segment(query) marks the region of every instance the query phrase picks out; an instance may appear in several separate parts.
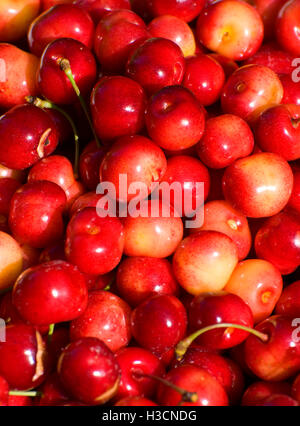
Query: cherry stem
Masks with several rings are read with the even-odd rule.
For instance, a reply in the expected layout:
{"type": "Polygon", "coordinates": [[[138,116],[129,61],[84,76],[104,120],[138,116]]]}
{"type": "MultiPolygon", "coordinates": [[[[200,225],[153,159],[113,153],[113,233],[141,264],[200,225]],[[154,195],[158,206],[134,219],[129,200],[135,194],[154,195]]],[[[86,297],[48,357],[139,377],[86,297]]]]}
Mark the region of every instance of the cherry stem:
{"type": "Polygon", "coordinates": [[[72,129],[74,135],[75,149],[74,173],[75,180],[76,178],[77,180],[79,176],[78,172],[79,168],[79,139],[78,132],[73,120],[72,119],[68,113],[67,113],[62,109],[50,101],[48,100],[44,100],[37,97],[28,96],[25,98],[27,102],[36,106],[42,109],[52,109],[56,110],[62,114],[66,119],[69,123],[72,129]]]}
{"type": "Polygon", "coordinates": [[[47,340],[48,344],[51,344],[52,338],[54,332],[55,324],[50,324],[49,327],[48,335],[47,340]]]}
{"type": "Polygon", "coordinates": [[[193,403],[197,402],[198,400],[198,394],[195,392],[191,392],[179,387],[167,380],[160,377],[149,374],[142,373],[138,372],[133,373],[139,378],[142,377],[146,377],[157,381],[169,387],[180,394],[182,398],[180,403],[184,402],[193,403]]]}
{"type": "Polygon", "coordinates": [[[209,331],[220,328],[230,328],[239,329],[250,333],[262,340],[264,342],[268,342],[269,336],[252,328],[244,326],[239,324],[227,323],[221,323],[219,324],[214,324],[203,328],[195,332],[178,343],[175,350],[176,359],[181,361],[191,343],[197,338],[201,335],[209,331]]]}
{"type": "Polygon", "coordinates": [[[82,108],[84,112],[89,124],[94,136],[98,148],[102,147],[101,146],[99,139],[96,133],[85,101],[80,92],[80,90],[77,84],[73,75],[69,60],[65,58],[60,58],[57,62],[61,69],[65,74],[69,80],[80,102],[82,108]]]}
{"type": "Polygon", "coordinates": [[[9,391],[9,395],[14,396],[23,396],[32,397],[41,396],[42,394],[41,392],[37,391],[9,391]]]}

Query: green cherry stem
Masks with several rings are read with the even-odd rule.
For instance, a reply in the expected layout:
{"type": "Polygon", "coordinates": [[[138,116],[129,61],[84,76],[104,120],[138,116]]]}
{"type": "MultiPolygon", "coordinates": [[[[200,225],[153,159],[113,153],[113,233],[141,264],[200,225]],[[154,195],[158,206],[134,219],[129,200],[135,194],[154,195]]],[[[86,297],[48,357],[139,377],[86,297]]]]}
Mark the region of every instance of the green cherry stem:
{"type": "Polygon", "coordinates": [[[27,102],[36,106],[42,109],[52,109],[56,110],[62,114],[66,119],[69,123],[72,129],[74,137],[75,147],[74,175],[75,179],[78,179],[79,175],[78,173],[79,167],[79,139],[78,132],[73,120],[72,119],[68,113],[67,113],[62,109],[50,101],[48,100],[44,100],[37,97],[28,96],[25,98],[27,102]]]}
{"type": "Polygon", "coordinates": [[[50,324],[49,327],[48,335],[47,340],[48,344],[50,344],[52,340],[52,337],[54,332],[55,324],[50,324]]]}
{"type": "Polygon", "coordinates": [[[197,338],[201,335],[209,331],[221,328],[233,328],[242,330],[254,335],[260,339],[264,342],[268,342],[269,336],[256,330],[255,329],[238,324],[228,323],[222,323],[218,324],[214,324],[203,328],[195,332],[178,343],[175,350],[176,359],[181,361],[191,343],[197,338]]]}
{"type": "Polygon", "coordinates": [[[38,391],[9,391],[9,395],[16,396],[22,396],[33,397],[42,396],[42,393],[38,391]]]}
{"type": "Polygon", "coordinates": [[[86,104],[80,92],[80,90],[74,78],[70,64],[69,60],[65,58],[60,58],[57,62],[61,69],[65,74],[69,80],[80,102],[82,108],[89,123],[91,129],[93,133],[98,149],[101,145],[98,137],[96,133],[86,104]]]}

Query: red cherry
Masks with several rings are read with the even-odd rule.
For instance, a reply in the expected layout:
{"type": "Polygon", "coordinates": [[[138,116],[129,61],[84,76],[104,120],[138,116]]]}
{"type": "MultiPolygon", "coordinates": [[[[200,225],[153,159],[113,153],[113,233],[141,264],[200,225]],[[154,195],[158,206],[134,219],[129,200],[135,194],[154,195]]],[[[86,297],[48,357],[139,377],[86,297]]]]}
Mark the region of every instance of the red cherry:
{"type": "Polygon", "coordinates": [[[8,404],[9,390],[9,386],[7,382],[4,378],[0,376],[0,406],[7,406],[8,404]]]}
{"type": "Polygon", "coordinates": [[[118,401],[115,405],[116,406],[127,406],[125,407],[134,406],[155,406],[159,405],[150,400],[146,398],[140,397],[127,397],[129,398],[124,398],[118,401]]]}
{"type": "Polygon", "coordinates": [[[13,324],[6,326],[6,341],[0,343],[0,374],[5,378],[12,389],[25,390],[33,388],[37,386],[43,381],[46,370],[45,346],[42,340],[41,336],[35,328],[31,326],[23,324],[13,324]]]}
{"type": "Polygon", "coordinates": [[[10,202],[14,194],[21,185],[21,183],[17,180],[13,178],[1,178],[0,181],[0,214],[3,215],[7,216],[9,214],[9,210],[10,202]]]}
{"type": "Polygon", "coordinates": [[[18,279],[15,284],[13,292],[13,303],[21,316],[32,324],[37,325],[48,325],[60,322],[69,321],[79,316],[85,309],[87,305],[87,287],[83,276],[76,267],[63,261],[52,261],[27,269],[18,279]]]}
{"type": "Polygon", "coordinates": [[[85,187],[91,190],[95,190],[99,182],[99,171],[101,163],[106,153],[106,149],[102,147],[100,149],[94,140],[87,145],[83,151],[80,156],[79,165],[79,171],[80,177],[85,187]]]}
{"type": "Polygon", "coordinates": [[[182,339],[185,334],[187,322],[186,313],[185,309],[179,299],[172,295],[155,295],[138,306],[132,313],[132,333],[139,345],[158,356],[163,354],[172,348],[182,339]]]}
{"type": "Polygon", "coordinates": [[[121,369],[121,379],[116,398],[119,399],[142,396],[143,397],[152,397],[157,387],[157,381],[147,376],[150,375],[159,377],[165,372],[162,364],[157,357],[150,352],[144,349],[136,347],[130,347],[120,350],[116,355],[116,357],[121,369]]]}
{"type": "Polygon", "coordinates": [[[126,75],[138,82],[146,91],[150,95],[167,86],[176,85],[181,83],[183,79],[185,67],[185,61],[181,50],[179,46],[170,40],[163,38],[150,38],[139,45],[139,46],[129,57],[126,68],[126,75]]]}
{"type": "Polygon", "coordinates": [[[57,373],[56,372],[49,376],[40,388],[41,396],[38,400],[38,406],[54,406],[60,403],[68,402],[69,397],[66,393],[61,384],[57,373]]]}
{"type": "Polygon", "coordinates": [[[279,12],[277,16],[277,19],[275,24],[277,40],[283,49],[289,52],[294,55],[299,55],[300,51],[300,44],[298,34],[298,21],[300,14],[300,4],[299,0],[291,0],[284,3],[279,12]]]}
{"type": "Polygon", "coordinates": [[[145,8],[149,3],[150,10],[153,16],[158,16],[165,15],[169,14],[180,18],[187,22],[189,22],[196,18],[199,14],[204,6],[205,2],[202,0],[164,0],[163,2],[160,0],[147,0],[143,2],[146,3],[145,8]]]}
{"type": "Polygon", "coordinates": [[[300,168],[294,170],[294,181],[292,194],[288,203],[288,206],[292,207],[294,209],[299,213],[300,213],[300,168]]]}
{"type": "Polygon", "coordinates": [[[66,347],[61,356],[58,363],[58,373],[61,382],[68,392],[78,400],[84,403],[95,405],[103,404],[112,398],[116,393],[118,389],[121,374],[119,365],[114,355],[103,342],[96,338],[83,338],[71,343],[66,347]]]}
{"type": "Polygon", "coordinates": [[[97,83],[92,92],[91,99],[91,110],[95,129],[100,139],[105,142],[110,141],[119,137],[127,135],[132,135],[140,132],[144,126],[144,116],[146,105],[146,97],[143,89],[139,84],[125,77],[119,76],[104,77],[97,83]]]}
{"type": "Polygon", "coordinates": [[[31,52],[38,56],[40,56],[47,45],[53,41],[62,38],[71,38],[79,41],[89,48],[93,46],[94,28],[93,21],[87,12],[76,5],[62,4],[53,7],[40,15],[31,23],[28,33],[28,41],[31,52]]]}
{"type": "Polygon", "coordinates": [[[280,80],[282,84],[283,88],[284,91],[283,96],[281,103],[284,104],[291,104],[300,105],[300,90],[298,82],[294,82],[292,79],[292,70],[290,74],[285,74],[280,76],[280,80]]]}
{"type": "Polygon", "coordinates": [[[84,312],[70,323],[70,337],[72,341],[86,337],[96,337],[105,343],[110,350],[114,352],[128,345],[131,338],[130,320],[131,310],[127,303],[114,294],[106,291],[94,290],[89,293],[88,302],[87,306],[84,312]]]}
{"type": "Polygon", "coordinates": [[[11,201],[9,217],[9,222],[10,228],[13,234],[18,241],[36,248],[43,248],[57,241],[62,237],[63,231],[63,227],[62,214],[65,207],[66,199],[65,193],[59,186],[54,183],[46,181],[35,181],[24,185],[14,194],[11,201]]]}
{"type": "Polygon", "coordinates": [[[262,402],[263,403],[257,405],[266,406],[299,406],[298,402],[292,398],[286,395],[277,394],[273,394],[262,402]]]}
{"type": "Polygon", "coordinates": [[[17,106],[13,108],[0,117],[0,161],[3,165],[13,169],[24,169],[31,166],[42,158],[51,154],[58,144],[58,132],[54,122],[50,116],[45,111],[32,105],[25,104],[17,106]],[[14,136],[12,139],[12,133],[14,136]]]}
{"type": "Polygon", "coordinates": [[[289,384],[285,382],[268,382],[258,381],[250,385],[245,392],[242,399],[242,406],[252,406],[261,405],[262,402],[269,397],[275,394],[283,394],[290,395],[291,388],[289,384]]]}
{"type": "Polygon", "coordinates": [[[69,212],[69,216],[72,217],[74,214],[87,207],[94,207],[96,208],[99,201],[103,196],[104,195],[99,195],[94,192],[87,192],[77,198],[76,199],[73,203],[69,212]]]}
{"type": "Polygon", "coordinates": [[[298,374],[293,382],[292,386],[291,395],[292,397],[300,403],[300,375],[298,374]]]}
{"type": "Polygon", "coordinates": [[[96,80],[96,73],[97,69],[96,62],[93,55],[87,47],[82,42],[68,38],[59,38],[48,45],[44,51],[41,59],[38,74],[38,83],[40,93],[47,99],[57,104],[71,104],[77,101],[77,96],[68,78],[60,67],[59,60],[66,59],[69,61],[74,79],[82,95],[85,96],[89,94],[96,80]]]}
{"type": "Polygon", "coordinates": [[[167,259],[163,259],[148,257],[132,257],[124,259],[118,267],[116,281],[118,292],[131,306],[135,307],[146,300],[149,297],[155,294],[177,294],[178,290],[178,286],[174,277],[170,263],[167,259]]]}
{"type": "Polygon", "coordinates": [[[88,12],[96,24],[99,22],[101,18],[108,13],[118,9],[131,9],[130,0],[76,0],[72,3],[82,8],[88,12]]]}
{"type": "Polygon", "coordinates": [[[150,138],[154,140],[158,145],[165,149],[172,150],[180,150],[188,148],[196,144],[203,134],[204,130],[205,120],[204,109],[192,93],[188,90],[181,86],[169,86],[161,90],[152,97],[149,103],[146,116],[146,122],[147,128],[150,138]]]}
{"type": "Polygon", "coordinates": [[[83,272],[87,274],[98,275],[107,273],[114,269],[120,261],[122,256],[124,245],[124,234],[123,227],[118,218],[112,217],[102,217],[98,216],[96,208],[91,207],[87,207],[73,215],[68,225],[66,233],[66,238],[65,251],[67,259],[78,267],[83,272]]]}
{"type": "Polygon", "coordinates": [[[295,318],[299,317],[300,313],[300,281],[296,281],[284,288],[282,293],[277,303],[276,308],[276,314],[290,316],[295,318]]]}

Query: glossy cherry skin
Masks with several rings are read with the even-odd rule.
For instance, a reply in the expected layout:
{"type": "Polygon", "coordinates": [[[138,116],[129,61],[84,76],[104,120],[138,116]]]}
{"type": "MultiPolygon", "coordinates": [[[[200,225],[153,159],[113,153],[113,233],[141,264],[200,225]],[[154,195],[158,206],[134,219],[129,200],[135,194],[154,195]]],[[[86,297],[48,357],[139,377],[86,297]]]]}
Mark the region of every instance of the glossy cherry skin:
{"type": "Polygon", "coordinates": [[[99,171],[101,163],[106,153],[106,148],[102,147],[98,147],[95,141],[91,141],[85,148],[82,152],[80,156],[79,165],[79,171],[80,177],[85,187],[91,190],[95,190],[99,182],[99,171]]]}
{"type": "Polygon", "coordinates": [[[297,212],[289,211],[282,212],[267,220],[257,233],[255,239],[255,250],[258,257],[267,260],[272,263],[279,269],[282,274],[288,274],[294,271],[300,263],[300,250],[299,241],[300,217],[297,212]]]}
{"type": "Polygon", "coordinates": [[[222,109],[226,113],[230,113],[239,116],[247,121],[251,121],[264,109],[270,106],[281,102],[283,95],[283,88],[279,78],[271,69],[265,66],[253,64],[244,66],[235,71],[228,79],[224,86],[221,98],[222,109]]]}
{"type": "Polygon", "coordinates": [[[184,56],[185,57],[193,56],[196,51],[196,43],[194,35],[192,30],[187,23],[183,20],[173,15],[167,14],[168,15],[163,15],[156,18],[151,21],[148,26],[148,30],[152,37],[159,37],[171,40],[178,45],[181,49],[184,56]]]}
{"type": "Polygon", "coordinates": [[[273,153],[258,153],[236,161],[230,166],[226,170],[223,177],[223,191],[226,199],[234,207],[249,217],[256,218],[272,216],[280,212],[287,204],[291,195],[293,187],[293,174],[288,162],[278,155],[273,153]]]}
{"type": "Polygon", "coordinates": [[[37,403],[38,406],[55,406],[60,403],[63,403],[69,401],[69,396],[64,389],[63,389],[59,379],[58,374],[55,372],[49,376],[40,388],[42,394],[38,400],[37,403]]]}
{"type": "Polygon", "coordinates": [[[255,323],[259,322],[269,317],[272,313],[281,294],[283,285],[281,274],[278,269],[269,262],[259,259],[247,259],[237,265],[226,285],[224,290],[230,293],[235,294],[244,300],[250,308],[253,314],[255,323]]]}
{"type": "Polygon", "coordinates": [[[192,57],[186,59],[186,67],[183,82],[184,87],[188,88],[196,97],[202,105],[206,106],[214,103],[219,99],[225,80],[225,75],[222,66],[213,58],[208,55],[200,54],[200,55],[192,57]]]}
{"type": "Polygon", "coordinates": [[[74,79],[82,95],[85,96],[89,94],[96,80],[97,67],[95,59],[90,50],[80,41],[69,38],[61,38],[50,43],[44,51],[41,58],[38,74],[38,84],[40,93],[47,99],[57,104],[72,104],[77,100],[77,96],[68,78],[60,68],[58,63],[58,59],[68,59],[74,79]]]}
{"type": "Polygon", "coordinates": [[[62,236],[64,227],[63,226],[62,214],[65,208],[66,200],[66,196],[63,190],[59,186],[54,183],[46,181],[35,181],[24,185],[15,193],[11,201],[9,217],[9,222],[10,228],[13,234],[18,241],[36,248],[43,248],[59,240],[62,236]]]}
{"type": "Polygon", "coordinates": [[[263,403],[257,405],[266,406],[299,406],[298,402],[292,398],[286,395],[282,394],[273,394],[262,402],[263,403]]]}
{"type": "Polygon", "coordinates": [[[191,21],[197,17],[204,6],[205,1],[201,0],[192,1],[194,0],[166,0],[162,2],[159,0],[146,0],[146,7],[149,3],[150,10],[153,16],[172,15],[177,17],[187,22],[191,21]]]}
{"type": "Polygon", "coordinates": [[[74,193],[73,189],[76,182],[75,179],[72,164],[66,157],[58,155],[53,155],[48,157],[41,160],[32,167],[29,172],[28,177],[28,182],[33,182],[39,180],[46,180],[55,183],[62,188],[65,192],[67,199],[68,204],[72,204],[77,197],[84,191],[83,186],[81,191],[74,193]]]}
{"type": "Polygon", "coordinates": [[[111,271],[117,266],[121,259],[124,246],[124,233],[123,226],[117,217],[99,217],[95,208],[91,207],[87,207],[73,215],[67,227],[66,236],[65,252],[68,260],[77,266],[84,273],[95,275],[100,275],[111,271]]]}
{"type": "Polygon", "coordinates": [[[300,281],[296,281],[291,284],[285,287],[277,303],[275,312],[279,315],[285,315],[297,318],[300,314],[300,281]]]}
{"type": "Polygon", "coordinates": [[[119,139],[113,144],[101,163],[100,170],[100,182],[109,182],[114,185],[116,194],[116,199],[122,202],[127,202],[137,196],[136,192],[130,191],[130,187],[138,182],[144,185],[147,190],[146,194],[141,195],[141,199],[147,197],[154,189],[156,185],[160,182],[166,171],[167,167],[167,160],[162,150],[153,142],[144,136],[135,135],[133,136],[125,136],[119,139]],[[120,175],[126,175],[127,184],[119,184],[120,175]]]}
{"type": "MultiPolygon", "coordinates": [[[[291,75],[294,69],[292,66],[292,62],[294,58],[291,54],[281,49],[277,44],[273,42],[269,42],[261,46],[259,50],[252,56],[243,62],[243,65],[255,64],[260,65],[266,66],[272,70],[277,74],[282,75],[291,75]]],[[[273,28],[275,23],[272,23],[273,28]]]]}
{"type": "Polygon", "coordinates": [[[76,5],[62,4],[53,7],[40,15],[31,23],[28,33],[28,40],[30,51],[40,57],[44,50],[49,43],[57,39],[64,38],[71,38],[79,41],[89,48],[91,48],[93,44],[94,32],[94,25],[92,20],[88,13],[76,5]]]}
{"type": "Polygon", "coordinates": [[[163,406],[175,406],[179,404],[183,406],[229,406],[228,397],[225,390],[216,378],[204,369],[193,365],[183,365],[172,369],[166,374],[165,379],[189,392],[196,392],[198,396],[198,400],[194,403],[188,402],[181,402],[181,395],[176,391],[165,385],[161,384],[159,385],[156,398],[159,404],[163,406]]]}
{"type": "Polygon", "coordinates": [[[51,154],[55,149],[58,143],[58,132],[55,124],[51,117],[43,110],[32,105],[26,104],[14,107],[3,115],[0,119],[0,136],[1,140],[0,147],[0,162],[5,166],[14,169],[24,169],[30,167],[40,159],[51,154]]]}
{"type": "Polygon", "coordinates": [[[35,325],[48,325],[56,323],[69,321],[79,316],[85,309],[87,305],[87,288],[84,277],[76,267],[63,261],[52,261],[28,269],[19,277],[14,286],[13,293],[13,303],[21,316],[27,321],[35,325]]]}
{"type": "Polygon", "coordinates": [[[300,45],[298,33],[298,25],[300,13],[300,2],[297,0],[291,0],[284,3],[279,12],[277,17],[276,24],[276,37],[278,42],[283,49],[289,52],[294,55],[299,55],[300,51],[300,45]]]}
{"type": "Polygon", "coordinates": [[[86,337],[73,342],[67,346],[60,357],[57,368],[60,380],[65,389],[77,400],[87,404],[98,405],[103,404],[112,398],[117,392],[121,374],[120,368],[114,355],[102,341],[96,338],[86,337]]]}
{"type": "Polygon", "coordinates": [[[114,352],[128,345],[131,338],[130,320],[131,310],[128,304],[116,295],[107,291],[95,290],[89,293],[87,308],[78,318],[71,322],[70,329],[70,337],[72,341],[85,337],[96,337],[105,343],[110,350],[114,352]]]}
{"type": "Polygon", "coordinates": [[[271,381],[280,381],[285,380],[292,376],[299,371],[299,366],[300,360],[299,355],[300,347],[298,339],[294,339],[294,333],[295,327],[292,326],[293,317],[279,316],[270,317],[256,326],[255,329],[265,334],[269,337],[268,342],[263,342],[257,337],[250,335],[246,341],[244,350],[246,363],[250,369],[256,376],[262,380],[271,381]]]}
{"type": "Polygon", "coordinates": [[[243,396],[242,401],[242,406],[252,406],[261,405],[266,399],[275,394],[281,394],[290,395],[291,389],[290,385],[286,382],[268,382],[258,381],[251,384],[246,390],[243,396]]]}
{"type": "Polygon", "coordinates": [[[225,114],[210,118],[206,121],[204,134],[197,145],[197,153],[200,159],[210,168],[219,169],[227,167],[236,160],[247,156],[252,153],[254,146],[254,139],[252,131],[246,122],[241,118],[232,114],[225,114]],[[244,140],[242,145],[239,140],[244,140]]]}
{"type": "Polygon", "coordinates": [[[0,43],[0,52],[1,58],[4,62],[5,66],[5,75],[1,77],[0,86],[0,104],[1,108],[8,109],[23,103],[26,96],[36,96],[38,92],[36,81],[36,73],[38,68],[39,62],[38,58],[30,53],[26,52],[11,44],[5,43],[0,43]]]}
{"type": "Polygon", "coordinates": [[[44,11],[50,9],[50,8],[59,4],[66,4],[71,3],[74,1],[72,0],[41,0],[41,5],[42,11],[44,11]]]}
{"type": "MultiPolygon", "coordinates": [[[[189,323],[189,328],[191,333],[211,325],[221,323],[226,323],[239,324],[248,327],[253,327],[253,315],[250,309],[240,297],[226,292],[217,292],[213,293],[205,293],[196,297],[191,304],[188,311],[189,323]]],[[[226,349],[237,345],[246,339],[249,334],[245,331],[232,328],[223,328],[209,331],[198,337],[196,342],[211,349],[226,349]]]]}
{"type": "Polygon", "coordinates": [[[238,365],[233,361],[218,354],[210,351],[205,351],[196,346],[197,347],[190,347],[178,365],[193,365],[202,368],[215,377],[224,388],[232,404],[236,404],[240,400],[244,386],[244,379],[242,371],[238,365]]]}
{"type": "Polygon", "coordinates": [[[118,267],[116,281],[118,292],[131,306],[135,307],[154,294],[177,294],[178,290],[178,285],[173,274],[170,262],[166,259],[162,259],[150,257],[131,257],[129,258],[125,258],[118,267]]]}
{"type": "Polygon", "coordinates": [[[112,11],[120,9],[131,9],[130,0],[76,0],[72,3],[82,8],[88,12],[96,24],[98,23],[103,16],[112,11]]]}
{"type": "Polygon", "coordinates": [[[151,99],[148,106],[146,116],[146,123],[149,136],[153,140],[160,146],[165,149],[174,151],[188,148],[196,144],[203,134],[205,123],[205,112],[202,106],[190,91],[181,86],[170,86],[164,88],[154,95],[151,99]]]}
{"type": "Polygon", "coordinates": [[[174,192],[171,192],[170,203],[174,206],[175,210],[183,216],[188,217],[194,216],[208,196],[210,188],[210,177],[209,172],[205,166],[197,159],[193,157],[185,155],[177,155],[179,156],[174,156],[168,159],[166,172],[161,181],[163,186],[165,182],[172,187],[172,183],[176,185],[180,184],[182,189],[182,194],[181,199],[174,196],[174,192]],[[199,190],[196,185],[203,184],[203,192],[199,190]]]}
{"type": "Polygon", "coordinates": [[[237,247],[239,260],[244,259],[250,251],[252,239],[247,219],[242,213],[232,207],[228,202],[221,200],[207,202],[204,206],[204,218],[203,225],[199,228],[191,229],[192,233],[200,231],[215,231],[223,233],[233,240],[237,247]]]}
{"type": "Polygon", "coordinates": [[[9,207],[10,201],[12,197],[16,191],[21,185],[21,183],[17,180],[13,178],[1,178],[0,181],[0,214],[3,215],[8,215],[9,211],[9,207]]]}
{"type": "Polygon", "coordinates": [[[124,253],[128,256],[145,256],[157,258],[163,258],[171,255],[175,251],[183,236],[183,224],[181,219],[172,206],[155,199],[153,200],[145,200],[140,202],[140,211],[141,215],[137,217],[133,217],[129,216],[121,220],[124,227],[125,240],[124,253]],[[151,215],[152,208],[156,215],[151,215]]]}
{"type": "Polygon", "coordinates": [[[210,53],[209,56],[216,60],[222,67],[226,78],[227,78],[235,71],[239,68],[239,67],[236,62],[222,55],[215,53],[210,53]]]}
{"type": "Polygon", "coordinates": [[[173,257],[173,269],[175,277],[181,286],[189,293],[195,295],[205,292],[222,290],[225,286],[238,261],[238,253],[236,245],[227,235],[214,231],[200,231],[185,238],[179,245],[173,257]]]}
{"type": "Polygon", "coordinates": [[[0,376],[0,406],[6,406],[8,405],[9,387],[8,383],[7,382],[4,378],[0,376]]]}
{"type": "Polygon", "coordinates": [[[120,350],[116,355],[116,357],[121,369],[121,379],[118,391],[115,399],[121,399],[131,397],[138,397],[138,396],[150,398],[153,396],[157,387],[158,383],[157,381],[142,375],[152,375],[160,377],[164,374],[164,368],[161,362],[157,357],[147,350],[136,347],[129,347],[120,350]]]}
{"type": "Polygon", "coordinates": [[[181,50],[179,46],[170,40],[162,38],[151,38],[141,43],[137,48],[129,57],[126,68],[126,72],[127,76],[138,82],[145,90],[150,95],[167,86],[176,85],[181,83],[183,79],[185,67],[185,61],[181,50]]]}
{"type": "Polygon", "coordinates": [[[76,213],[81,210],[82,210],[87,207],[97,207],[98,202],[102,199],[103,195],[99,194],[97,194],[94,192],[87,192],[77,198],[76,199],[73,203],[69,211],[69,216],[70,218],[76,213]]]}
{"type": "Polygon", "coordinates": [[[284,92],[283,97],[281,103],[284,104],[291,104],[300,105],[300,92],[299,85],[298,83],[293,81],[292,79],[292,75],[290,74],[286,74],[288,75],[281,75],[280,78],[283,88],[284,92]]]}
{"type": "Polygon", "coordinates": [[[112,12],[103,17],[97,26],[95,35],[94,48],[96,55],[101,65],[106,72],[119,74],[123,72],[128,59],[137,46],[150,37],[145,23],[137,14],[130,10],[123,9],[112,12]]]}
{"type": "Polygon", "coordinates": [[[255,124],[255,138],[256,142],[263,151],[272,152],[277,154],[284,158],[288,161],[292,161],[300,158],[300,130],[298,123],[300,116],[300,106],[291,104],[280,105],[269,108],[260,115],[255,124]]]}
{"type": "Polygon", "coordinates": [[[105,142],[110,141],[119,137],[127,135],[133,135],[138,133],[144,128],[144,117],[146,106],[146,97],[144,91],[140,85],[128,78],[120,76],[115,76],[111,77],[104,77],[97,83],[92,92],[91,99],[91,110],[95,129],[100,139],[105,142]]]}
{"type": "Polygon", "coordinates": [[[199,41],[208,49],[234,60],[242,60],[254,54],[259,48],[263,39],[263,23],[260,16],[256,10],[247,3],[234,0],[226,0],[221,3],[214,3],[210,5],[201,12],[197,22],[197,36],[199,41]]]}
{"type": "Polygon", "coordinates": [[[136,396],[138,397],[132,397],[124,398],[118,401],[115,405],[116,406],[127,406],[125,407],[134,406],[157,406],[159,405],[155,403],[147,398],[136,396]]]}
{"type": "Polygon", "coordinates": [[[179,299],[172,295],[157,295],[148,299],[137,307],[132,313],[131,323],[133,336],[140,346],[150,351],[157,356],[162,355],[174,347],[185,335],[187,324],[187,318],[186,311],[179,299]]]}
{"type": "Polygon", "coordinates": [[[6,342],[0,342],[0,373],[7,381],[11,389],[26,390],[37,387],[43,381],[46,371],[46,357],[45,346],[41,336],[35,328],[31,326],[23,324],[14,324],[6,326],[6,342]]]}

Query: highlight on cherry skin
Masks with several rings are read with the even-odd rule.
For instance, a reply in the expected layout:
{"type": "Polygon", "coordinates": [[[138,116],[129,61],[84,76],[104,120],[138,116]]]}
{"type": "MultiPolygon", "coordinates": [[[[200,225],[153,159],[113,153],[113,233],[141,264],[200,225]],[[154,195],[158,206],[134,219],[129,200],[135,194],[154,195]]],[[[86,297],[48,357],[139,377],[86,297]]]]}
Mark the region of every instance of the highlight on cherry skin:
{"type": "Polygon", "coordinates": [[[114,413],[114,407],[166,407],[233,406],[300,406],[300,43],[299,38],[300,0],[1,0],[0,9],[0,406],[97,406],[114,413]]]}

